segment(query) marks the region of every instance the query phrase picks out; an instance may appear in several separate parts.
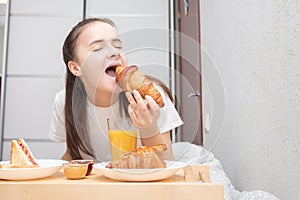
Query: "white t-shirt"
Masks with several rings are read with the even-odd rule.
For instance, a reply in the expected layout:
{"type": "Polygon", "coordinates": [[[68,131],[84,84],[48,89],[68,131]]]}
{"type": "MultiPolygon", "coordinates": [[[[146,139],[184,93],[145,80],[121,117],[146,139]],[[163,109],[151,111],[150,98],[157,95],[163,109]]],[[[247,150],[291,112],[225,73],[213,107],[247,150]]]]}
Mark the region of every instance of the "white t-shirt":
{"type": "MultiPolygon", "coordinates": [[[[93,159],[99,162],[110,161],[111,159],[109,140],[108,135],[107,118],[120,117],[119,107],[119,101],[109,107],[100,107],[96,106],[91,102],[87,99],[87,116],[89,135],[92,147],[96,158],[92,158],[85,154],[80,152],[84,159],[93,159]]],[[[53,113],[50,125],[49,138],[54,141],[59,142],[66,142],[65,120],[64,115],[65,94],[65,90],[62,90],[56,94],[54,103],[53,108],[53,113]]],[[[183,122],[180,117],[173,104],[165,92],[163,92],[161,88],[158,88],[162,95],[165,105],[160,112],[160,116],[157,123],[160,128],[160,132],[163,133],[171,130],[183,124],[183,122]]],[[[139,140],[138,144],[139,146],[140,142],[139,140]]]]}

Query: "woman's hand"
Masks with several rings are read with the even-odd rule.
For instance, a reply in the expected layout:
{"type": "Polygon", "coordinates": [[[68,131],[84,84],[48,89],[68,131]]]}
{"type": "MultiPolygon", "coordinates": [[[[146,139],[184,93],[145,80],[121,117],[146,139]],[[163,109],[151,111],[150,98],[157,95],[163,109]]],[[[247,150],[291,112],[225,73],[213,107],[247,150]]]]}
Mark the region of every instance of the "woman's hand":
{"type": "Polygon", "coordinates": [[[144,100],[141,96],[138,91],[134,90],[132,94],[131,95],[128,91],[126,94],[127,98],[129,102],[128,110],[129,116],[130,116],[132,121],[137,128],[143,129],[148,127],[157,126],[156,123],[160,115],[160,109],[156,102],[153,99],[153,98],[147,95],[145,97],[146,103],[144,100]]]}
{"type": "Polygon", "coordinates": [[[145,97],[146,103],[137,90],[134,90],[132,94],[127,92],[126,95],[130,104],[129,104],[128,108],[128,112],[134,125],[139,129],[139,133],[141,138],[142,145],[149,146],[160,144],[164,144],[168,145],[167,151],[165,151],[163,155],[160,155],[161,159],[174,160],[174,155],[173,157],[170,135],[170,131],[161,134],[157,125],[157,121],[160,115],[160,108],[157,104],[152,97],[146,95],[145,97]]]}

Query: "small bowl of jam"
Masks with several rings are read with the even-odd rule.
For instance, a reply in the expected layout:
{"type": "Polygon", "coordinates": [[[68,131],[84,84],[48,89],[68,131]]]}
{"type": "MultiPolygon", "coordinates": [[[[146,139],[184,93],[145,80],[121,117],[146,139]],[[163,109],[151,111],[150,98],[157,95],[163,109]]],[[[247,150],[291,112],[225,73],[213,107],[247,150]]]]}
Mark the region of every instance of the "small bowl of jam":
{"type": "Polygon", "coordinates": [[[86,176],[90,175],[93,169],[93,167],[94,161],[92,160],[74,160],[70,161],[70,163],[75,164],[87,164],[88,166],[87,173],[86,171],[86,176]]]}
{"type": "Polygon", "coordinates": [[[72,163],[71,162],[63,164],[63,168],[65,176],[69,179],[83,179],[86,175],[88,168],[88,163],[72,163]]]}

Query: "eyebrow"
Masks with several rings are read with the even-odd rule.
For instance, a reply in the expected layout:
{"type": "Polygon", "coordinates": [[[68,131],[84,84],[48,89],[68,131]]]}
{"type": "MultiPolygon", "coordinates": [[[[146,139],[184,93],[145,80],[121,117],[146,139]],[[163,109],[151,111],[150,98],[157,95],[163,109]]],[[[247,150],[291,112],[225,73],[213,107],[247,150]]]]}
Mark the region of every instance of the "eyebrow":
{"type": "Polygon", "coordinates": [[[118,38],[114,38],[116,39],[112,39],[112,42],[120,42],[122,41],[118,38]]]}
{"type": "MultiPolygon", "coordinates": [[[[89,46],[90,46],[96,43],[102,43],[106,40],[100,39],[99,40],[95,40],[90,43],[89,46]]],[[[114,38],[116,39],[112,39],[112,42],[118,42],[122,43],[120,39],[118,38],[114,38]]]]}
{"type": "Polygon", "coordinates": [[[96,43],[103,43],[105,41],[101,39],[100,40],[96,40],[92,41],[89,45],[90,46],[96,43]]]}

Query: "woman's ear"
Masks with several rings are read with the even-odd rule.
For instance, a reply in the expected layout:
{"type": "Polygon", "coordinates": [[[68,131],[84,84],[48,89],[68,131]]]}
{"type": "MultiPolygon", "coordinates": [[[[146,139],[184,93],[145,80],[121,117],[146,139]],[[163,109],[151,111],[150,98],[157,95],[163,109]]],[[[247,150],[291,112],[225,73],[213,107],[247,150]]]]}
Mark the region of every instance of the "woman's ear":
{"type": "Polygon", "coordinates": [[[79,65],[75,62],[73,61],[69,61],[68,64],[68,68],[73,75],[76,76],[80,76],[81,74],[81,69],[79,65]]]}

